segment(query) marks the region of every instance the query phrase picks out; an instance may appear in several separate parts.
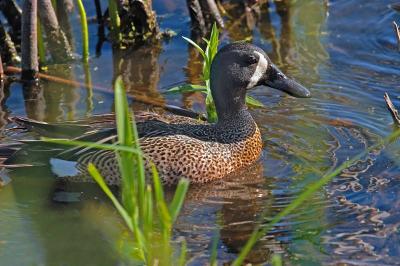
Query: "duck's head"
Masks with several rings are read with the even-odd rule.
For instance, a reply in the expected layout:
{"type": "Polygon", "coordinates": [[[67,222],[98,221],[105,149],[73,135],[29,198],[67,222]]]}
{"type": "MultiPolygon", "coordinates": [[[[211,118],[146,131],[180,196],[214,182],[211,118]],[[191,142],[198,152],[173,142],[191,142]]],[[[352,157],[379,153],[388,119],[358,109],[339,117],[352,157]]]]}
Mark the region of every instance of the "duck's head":
{"type": "Polygon", "coordinates": [[[289,78],[280,71],[271,61],[264,51],[260,48],[254,45],[243,42],[236,42],[225,46],[219,50],[214,59],[211,68],[210,82],[212,94],[217,110],[219,119],[225,117],[246,108],[245,101],[246,91],[260,85],[265,85],[285,92],[295,97],[308,98],[311,94],[307,89],[295,81],[289,78]]]}

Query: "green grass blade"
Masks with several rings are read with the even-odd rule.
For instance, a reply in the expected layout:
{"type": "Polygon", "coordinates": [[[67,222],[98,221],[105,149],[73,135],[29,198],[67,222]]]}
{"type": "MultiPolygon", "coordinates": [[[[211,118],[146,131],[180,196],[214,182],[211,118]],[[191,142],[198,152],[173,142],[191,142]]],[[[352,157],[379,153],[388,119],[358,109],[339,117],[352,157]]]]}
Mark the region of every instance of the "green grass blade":
{"type": "Polygon", "coordinates": [[[147,249],[148,245],[146,244],[146,240],[141,229],[139,222],[139,212],[137,204],[134,209],[133,216],[132,214],[133,220],[132,218],[133,222],[134,234],[135,234],[136,240],[143,251],[147,252],[147,249]]]}
{"type": "Polygon", "coordinates": [[[264,104],[252,97],[248,95],[246,97],[246,103],[248,106],[260,108],[265,107],[264,104]]]}
{"type": "Polygon", "coordinates": [[[182,38],[188,42],[196,48],[200,53],[205,60],[206,56],[206,55],[204,51],[200,46],[190,39],[186,37],[182,36],[182,38]]]}
{"type": "Polygon", "coordinates": [[[80,141],[65,139],[57,139],[42,137],[41,140],[50,143],[60,144],[69,146],[86,147],[99,149],[106,150],[118,151],[127,152],[135,154],[142,154],[141,151],[135,148],[128,147],[115,144],[104,144],[96,143],[92,142],[80,141]]]}
{"type": "Polygon", "coordinates": [[[183,240],[181,245],[181,249],[178,263],[179,266],[184,266],[186,265],[187,251],[187,245],[185,240],[183,240]]]}
{"type": "Polygon", "coordinates": [[[179,214],[185,198],[189,185],[189,181],[186,179],[181,179],[178,184],[174,194],[173,200],[171,202],[169,206],[169,211],[171,218],[173,224],[179,214]]]}
{"type": "Polygon", "coordinates": [[[160,216],[160,221],[162,225],[164,233],[170,230],[172,224],[171,219],[171,217],[165,201],[163,190],[158,172],[154,164],[152,164],[151,167],[155,197],[157,209],[160,216]]]}
{"type": "Polygon", "coordinates": [[[218,244],[220,236],[219,235],[219,231],[216,230],[216,231],[213,236],[211,248],[210,262],[210,266],[216,266],[218,265],[217,258],[218,248],[218,244]]]}
{"type": "Polygon", "coordinates": [[[103,191],[109,198],[113,203],[119,213],[124,220],[129,229],[133,232],[133,225],[132,221],[130,217],[124,208],[119,202],[106,184],[103,177],[101,175],[95,166],[91,163],[89,163],[88,167],[88,171],[103,191]]]}
{"type": "Polygon", "coordinates": [[[80,18],[82,35],[82,60],[87,63],[89,60],[89,37],[87,19],[86,12],[84,6],[82,2],[82,0],[77,0],[78,9],[80,14],[80,18]]]}
{"type": "Polygon", "coordinates": [[[272,257],[271,261],[271,265],[274,266],[281,266],[283,265],[282,258],[280,254],[274,254],[272,257]]]}
{"type": "Polygon", "coordinates": [[[143,225],[146,239],[150,239],[153,231],[153,207],[152,190],[150,185],[146,185],[146,191],[144,199],[144,208],[145,206],[144,214],[144,218],[143,225]]]}
{"type": "Polygon", "coordinates": [[[121,145],[130,146],[133,144],[133,134],[130,120],[129,115],[130,113],[125,90],[123,82],[121,76],[118,76],[115,81],[115,104],[116,118],[118,134],[118,138],[121,145]]]}
{"type": "Polygon", "coordinates": [[[212,29],[210,37],[209,48],[210,46],[210,52],[209,56],[211,63],[214,58],[218,50],[219,40],[219,31],[217,26],[216,23],[214,23],[212,29]]]}
{"type": "MultiPolygon", "coordinates": [[[[115,109],[117,129],[118,137],[118,141],[121,145],[131,147],[133,148],[133,135],[131,123],[129,115],[130,114],[124,85],[121,76],[118,76],[115,81],[115,109]]],[[[133,214],[133,209],[136,203],[137,197],[136,197],[138,189],[136,185],[137,181],[134,175],[134,163],[133,154],[125,152],[116,153],[121,175],[122,193],[122,200],[124,207],[129,211],[127,212],[133,214]]]]}
{"type": "Polygon", "coordinates": [[[120,30],[120,23],[121,25],[120,18],[118,13],[118,9],[117,5],[116,0],[110,0],[108,1],[109,5],[109,13],[111,24],[111,31],[113,36],[112,37],[116,39],[119,43],[122,39],[122,36],[120,30]]]}
{"type": "MultiPolygon", "coordinates": [[[[143,215],[143,211],[145,192],[146,188],[145,169],[145,163],[143,157],[143,155],[139,154],[133,156],[136,161],[136,165],[137,165],[135,176],[136,176],[138,194],[139,210],[142,216],[143,215]]],[[[133,142],[132,146],[140,150],[139,140],[139,136],[136,125],[134,116],[132,112],[130,112],[130,116],[132,121],[130,127],[132,132],[133,138],[133,142]]]]}
{"type": "Polygon", "coordinates": [[[192,84],[185,84],[177,86],[176,86],[169,89],[164,93],[169,94],[174,94],[179,93],[179,94],[183,93],[196,92],[207,92],[207,88],[205,86],[192,84]]]}
{"type": "Polygon", "coordinates": [[[207,79],[206,84],[207,88],[206,105],[207,116],[208,122],[213,123],[217,122],[218,118],[218,117],[215,105],[213,100],[212,95],[210,91],[210,81],[208,80],[207,79]]]}

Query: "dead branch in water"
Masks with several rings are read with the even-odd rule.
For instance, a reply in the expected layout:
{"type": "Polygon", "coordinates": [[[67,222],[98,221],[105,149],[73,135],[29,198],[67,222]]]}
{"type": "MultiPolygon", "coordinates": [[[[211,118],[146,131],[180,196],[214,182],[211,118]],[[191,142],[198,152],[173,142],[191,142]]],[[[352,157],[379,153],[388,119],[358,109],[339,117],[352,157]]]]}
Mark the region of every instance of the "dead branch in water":
{"type": "Polygon", "coordinates": [[[24,0],[23,5],[22,14],[23,12],[22,21],[21,46],[22,70],[21,78],[24,80],[36,80],[39,68],[38,59],[37,34],[37,0],[24,0]]]}
{"type": "Polygon", "coordinates": [[[22,12],[20,8],[15,0],[0,0],[0,9],[11,27],[11,36],[13,41],[19,44],[21,32],[21,20],[22,12]]]}
{"type": "Polygon", "coordinates": [[[56,2],[56,8],[55,6],[56,13],[61,30],[63,31],[66,36],[70,46],[72,50],[74,45],[72,33],[72,28],[71,28],[69,15],[73,12],[74,8],[74,3],[70,0],[59,0],[57,1],[56,2]]]}
{"type": "Polygon", "coordinates": [[[393,25],[395,33],[397,37],[398,48],[400,52],[400,31],[399,27],[395,21],[393,21],[393,25]]]}
{"type": "Polygon", "coordinates": [[[46,39],[48,43],[48,49],[53,59],[58,63],[67,61],[72,59],[72,54],[70,45],[67,39],[65,34],[60,27],[54,10],[52,4],[50,0],[38,0],[39,16],[45,31],[46,35],[46,39]]]}
{"type": "Polygon", "coordinates": [[[394,121],[397,125],[400,125],[400,117],[397,109],[396,109],[389,96],[386,92],[384,95],[385,102],[386,100],[387,107],[391,114],[394,121]]]}
{"type": "Polygon", "coordinates": [[[13,65],[16,64],[20,63],[20,58],[17,52],[15,45],[7,31],[5,29],[1,21],[0,22],[0,54],[5,64],[13,65]]]}
{"type": "Polygon", "coordinates": [[[205,22],[201,6],[199,0],[187,0],[187,4],[189,12],[191,19],[191,27],[193,32],[194,30],[195,34],[194,35],[200,36],[200,38],[206,35],[207,31],[205,22]]]}

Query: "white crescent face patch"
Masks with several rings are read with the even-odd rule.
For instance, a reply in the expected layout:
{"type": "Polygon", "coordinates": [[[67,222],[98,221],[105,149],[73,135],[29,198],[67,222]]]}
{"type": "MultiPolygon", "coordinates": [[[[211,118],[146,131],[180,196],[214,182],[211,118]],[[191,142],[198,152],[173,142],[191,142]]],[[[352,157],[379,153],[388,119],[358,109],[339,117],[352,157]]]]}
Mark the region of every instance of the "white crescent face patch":
{"type": "Polygon", "coordinates": [[[264,55],[257,51],[254,51],[255,54],[259,56],[259,58],[255,71],[250,79],[250,80],[247,86],[247,89],[249,89],[255,86],[259,81],[266,71],[268,67],[268,61],[264,56],[264,55]]]}

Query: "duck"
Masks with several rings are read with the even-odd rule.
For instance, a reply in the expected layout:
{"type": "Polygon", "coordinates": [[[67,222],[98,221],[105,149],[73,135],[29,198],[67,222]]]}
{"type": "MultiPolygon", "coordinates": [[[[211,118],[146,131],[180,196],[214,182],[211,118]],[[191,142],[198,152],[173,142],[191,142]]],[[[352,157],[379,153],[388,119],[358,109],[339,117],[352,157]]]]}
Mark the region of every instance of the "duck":
{"type": "MultiPolygon", "coordinates": [[[[215,56],[211,66],[210,81],[210,88],[215,105],[218,119],[214,124],[188,117],[171,114],[160,114],[149,112],[136,112],[135,116],[140,146],[146,160],[154,163],[164,184],[170,185],[175,184],[182,178],[186,178],[192,183],[204,183],[214,180],[221,179],[234,172],[249,166],[259,159],[262,153],[263,145],[260,130],[248,109],[245,100],[248,91],[258,86],[263,85],[282,91],[290,95],[301,98],[310,98],[310,91],[294,80],[289,78],[275,65],[271,61],[262,48],[246,42],[235,42],[226,45],[219,50],[215,56]]],[[[93,163],[103,176],[108,185],[120,185],[120,177],[117,160],[112,151],[99,150],[84,148],[64,148],[59,146],[53,149],[43,148],[42,150],[51,151],[51,159],[72,162],[73,166],[78,174],[68,175],[67,180],[78,182],[93,181],[86,170],[89,163],[93,163]]],[[[110,141],[116,138],[117,134],[113,115],[104,115],[94,119],[90,122],[77,122],[54,124],[50,124],[25,118],[14,118],[15,122],[29,130],[35,131],[42,135],[49,131],[82,133],[76,140],[100,142],[110,141]]],[[[15,165],[19,158],[26,156],[25,161],[29,164],[33,157],[29,155],[29,149],[20,148],[6,160],[3,165],[15,165]]],[[[23,146],[31,145],[31,150],[40,150],[45,145],[40,142],[25,142],[23,146]]]]}

